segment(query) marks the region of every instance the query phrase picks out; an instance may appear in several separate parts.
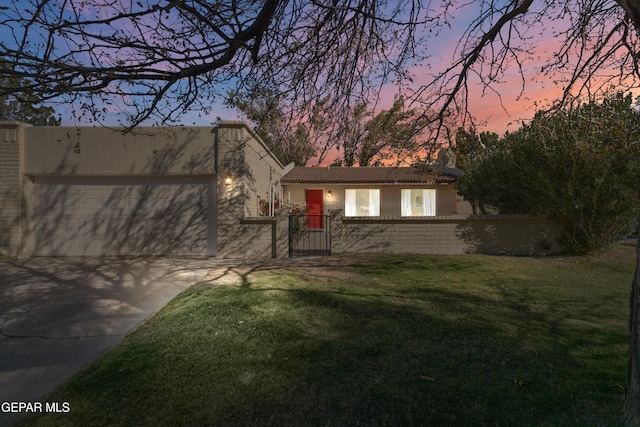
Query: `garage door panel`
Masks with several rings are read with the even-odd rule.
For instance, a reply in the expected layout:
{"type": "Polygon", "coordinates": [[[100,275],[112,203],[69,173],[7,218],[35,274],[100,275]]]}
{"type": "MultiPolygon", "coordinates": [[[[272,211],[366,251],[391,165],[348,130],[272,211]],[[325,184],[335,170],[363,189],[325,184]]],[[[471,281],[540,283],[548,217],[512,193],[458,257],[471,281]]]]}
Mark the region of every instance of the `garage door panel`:
{"type": "Polygon", "coordinates": [[[131,179],[131,184],[106,185],[102,183],[82,184],[82,178],[77,179],[79,183],[75,184],[67,178],[64,183],[41,182],[36,184],[34,215],[35,252],[39,255],[208,255],[208,230],[213,219],[209,217],[210,206],[209,181],[180,183],[159,180],[158,184],[136,183],[136,179],[131,179]]]}

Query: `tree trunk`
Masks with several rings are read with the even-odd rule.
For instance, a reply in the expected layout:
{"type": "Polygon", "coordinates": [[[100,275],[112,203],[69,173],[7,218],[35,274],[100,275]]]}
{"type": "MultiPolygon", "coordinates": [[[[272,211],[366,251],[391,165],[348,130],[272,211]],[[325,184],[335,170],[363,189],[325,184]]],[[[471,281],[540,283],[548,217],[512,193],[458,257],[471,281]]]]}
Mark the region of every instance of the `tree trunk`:
{"type": "Polygon", "coordinates": [[[628,364],[626,378],[626,382],[622,420],[625,426],[629,427],[633,426],[636,427],[640,426],[640,285],[640,245],[637,245],[636,254],[636,267],[631,287],[630,304],[630,315],[629,326],[630,330],[629,339],[628,364]]]}
{"type": "Polygon", "coordinates": [[[634,25],[637,30],[640,31],[640,2],[637,0],[615,0],[625,11],[628,17],[634,25]]]}

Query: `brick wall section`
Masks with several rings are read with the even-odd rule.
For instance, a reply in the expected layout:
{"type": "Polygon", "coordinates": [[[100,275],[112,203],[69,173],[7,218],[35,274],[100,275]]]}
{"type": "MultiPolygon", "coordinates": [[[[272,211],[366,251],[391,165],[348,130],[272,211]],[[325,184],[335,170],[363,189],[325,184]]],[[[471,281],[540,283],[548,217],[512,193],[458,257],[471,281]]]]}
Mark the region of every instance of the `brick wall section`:
{"type": "Polygon", "coordinates": [[[217,247],[216,256],[223,258],[268,258],[273,256],[273,229],[277,220],[258,216],[258,196],[268,200],[270,186],[274,185],[274,192],[280,195],[279,181],[282,174],[282,166],[271,154],[256,134],[242,122],[220,122],[215,134],[217,141],[217,247]],[[228,185],[224,182],[227,177],[231,177],[232,183],[228,185]]]}
{"type": "Polygon", "coordinates": [[[276,244],[275,242],[276,256],[278,258],[285,258],[289,256],[289,211],[285,209],[280,209],[276,211],[276,244]]]}
{"type": "Polygon", "coordinates": [[[540,254],[549,254],[561,252],[563,248],[557,243],[561,232],[556,225],[546,218],[523,215],[444,216],[430,218],[404,218],[390,217],[374,219],[360,218],[346,218],[340,213],[332,212],[332,244],[337,252],[352,253],[382,252],[387,253],[455,254],[472,253],[525,255],[540,254]]]}
{"type": "Polygon", "coordinates": [[[0,253],[11,256],[19,255],[21,238],[22,218],[21,208],[22,204],[21,196],[22,178],[21,170],[22,166],[20,139],[22,132],[22,128],[19,122],[0,122],[0,178],[0,223],[0,253]]]}

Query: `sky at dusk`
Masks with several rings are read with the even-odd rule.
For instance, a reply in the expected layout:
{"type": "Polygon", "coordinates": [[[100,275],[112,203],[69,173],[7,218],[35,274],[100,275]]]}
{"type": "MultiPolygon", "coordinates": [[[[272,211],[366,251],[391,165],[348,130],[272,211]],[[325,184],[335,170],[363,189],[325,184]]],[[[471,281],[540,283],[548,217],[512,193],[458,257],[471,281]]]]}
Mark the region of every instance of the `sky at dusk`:
{"type": "MultiPolygon", "coordinates": [[[[549,102],[557,98],[561,93],[561,88],[548,79],[539,79],[537,75],[542,64],[538,61],[527,63],[524,70],[525,76],[525,86],[523,92],[523,78],[516,69],[507,70],[505,81],[494,87],[500,96],[492,91],[483,90],[482,86],[478,80],[471,77],[470,89],[473,95],[470,99],[470,106],[480,130],[485,130],[503,134],[506,130],[513,131],[520,127],[521,122],[532,118],[536,110],[536,105],[543,107],[549,102]]],[[[218,117],[224,120],[242,120],[243,116],[235,110],[224,106],[221,102],[217,102],[216,107],[209,117],[199,117],[195,114],[184,117],[184,124],[209,125],[218,117]]],[[[438,37],[438,44],[443,47],[435,51],[431,66],[433,71],[434,64],[449,64],[452,60],[453,51],[443,46],[451,47],[457,43],[459,34],[452,32],[446,37],[438,37]]],[[[381,92],[381,98],[377,105],[377,110],[387,109],[391,107],[395,96],[399,95],[399,90],[397,86],[390,84],[385,86],[381,92]]],[[[429,77],[422,67],[411,67],[415,86],[427,81],[429,77]]],[[[543,38],[537,48],[541,55],[549,54],[557,43],[553,40],[543,38]]]]}
{"type": "MultiPolygon", "coordinates": [[[[497,84],[490,90],[484,90],[477,78],[471,75],[469,82],[469,105],[479,131],[491,131],[500,134],[518,129],[522,122],[532,118],[538,108],[542,108],[561,95],[562,86],[554,82],[555,78],[540,75],[540,70],[546,59],[558,50],[558,41],[549,37],[554,31],[546,31],[545,22],[535,22],[524,32],[533,50],[526,55],[528,59],[523,62],[524,82],[525,87],[523,93],[523,78],[516,68],[507,69],[502,82],[497,84]]],[[[428,43],[429,58],[422,63],[412,64],[409,70],[413,78],[413,84],[407,89],[416,88],[428,81],[430,73],[434,73],[451,63],[456,57],[457,42],[473,18],[474,2],[470,2],[456,10],[460,13],[450,17],[450,27],[442,26],[439,36],[426,39],[422,43],[428,43]]],[[[244,119],[237,111],[224,106],[219,98],[212,101],[212,113],[204,116],[196,112],[184,115],[181,120],[183,125],[208,126],[216,122],[217,118],[225,120],[239,120],[244,119]]],[[[390,108],[399,89],[393,85],[386,85],[381,93],[383,98],[377,103],[377,111],[390,108]]],[[[63,106],[54,106],[62,117],[62,124],[71,126],[88,124],[76,122],[63,106]]],[[[553,22],[556,27],[563,22],[553,22]]],[[[115,118],[111,124],[116,124],[115,118]]]]}
{"type": "MultiPolygon", "coordinates": [[[[512,80],[500,85],[501,100],[494,92],[483,93],[482,87],[478,86],[475,91],[477,96],[471,98],[471,109],[477,120],[479,130],[485,130],[502,134],[507,130],[512,131],[520,127],[521,122],[532,118],[536,110],[534,102],[543,105],[549,100],[556,98],[561,92],[554,87],[544,87],[537,82],[528,82],[524,94],[521,94],[522,83],[516,75],[512,80]]],[[[186,114],[182,120],[182,125],[208,126],[216,122],[218,118],[225,120],[245,120],[244,116],[235,109],[227,107],[220,101],[215,101],[213,110],[210,115],[203,117],[196,113],[186,114]]],[[[378,105],[381,110],[391,107],[394,97],[398,92],[396,87],[389,85],[382,92],[383,97],[378,105]]],[[[70,115],[62,116],[62,125],[73,126],[78,124],[72,120],[70,115]]]]}
{"type": "MultiPolygon", "coordinates": [[[[547,106],[561,95],[563,87],[553,76],[542,76],[540,71],[546,60],[559,50],[559,41],[551,37],[550,32],[545,31],[544,23],[539,22],[536,27],[531,27],[527,35],[531,37],[531,50],[523,64],[522,75],[515,66],[507,70],[502,81],[489,90],[484,89],[479,80],[472,74],[469,78],[470,98],[470,110],[473,115],[479,131],[491,131],[502,135],[506,131],[513,131],[519,128],[523,122],[531,119],[537,110],[547,106]]],[[[415,88],[429,80],[429,73],[435,73],[442,67],[450,65],[455,59],[455,48],[462,33],[469,24],[469,17],[454,17],[451,29],[443,31],[437,38],[429,39],[433,46],[429,48],[430,59],[409,68],[413,78],[413,85],[408,89],[415,88]]],[[[218,117],[225,120],[240,120],[244,118],[235,110],[226,107],[220,102],[209,117],[187,116],[184,120],[185,125],[191,124],[208,125],[218,117]]],[[[399,93],[399,87],[388,83],[381,91],[381,98],[376,105],[376,111],[391,108],[394,99],[399,93]]]]}
{"type": "MultiPolygon", "coordinates": [[[[515,72],[508,72],[506,81],[496,88],[502,96],[502,106],[499,97],[490,91],[482,95],[482,86],[471,84],[472,95],[470,98],[471,110],[480,125],[479,130],[490,130],[500,134],[518,127],[521,120],[531,118],[535,112],[534,101],[542,102],[546,99],[553,99],[558,91],[553,85],[544,86],[532,80],[527,82],[525,96],[521,95],[522,84],[521,77],[515,72]]],[[[414,79],[414,87],[428,80],[427,73],[437,71],[439,66],[450,64],[453,59],[456,44],[462,33],[468,26],[471,14],[466,16],[451,16],[451,28],[443,28],[439,36],[428,40],[429,59],[420,64],[415,64],[410,69],[414,79]]],[[[224,120],[244,119],[236,110],[225,107],[220,99],[212,101],[212,113],[204,117],[196,112],[183,116],[182,125],[211,125],[218,117],[224,120]]],[[[377,110],[391,108],[394,96],[398,94],[398,88],[388,84],[382,91],[383,98],[377,104],[377,110]]],[[[56,110],[60,113],[63,125],[84,125],[73,120],[73,115],[68,113],[63,105],[55,105],[56,110]]],[[[531,76],[535,75],[539,65],[529,63],[525,71],[531,76]]],[[[538,43],[538,48],[543,56],[547,41],[543,39],[538,43]]],[[[113,106],[108,108],[115,112],[119,103],[115,102],[113,106]]],[[[115,118],[107,124],[113,124],[117,122],[115,118]]]]}

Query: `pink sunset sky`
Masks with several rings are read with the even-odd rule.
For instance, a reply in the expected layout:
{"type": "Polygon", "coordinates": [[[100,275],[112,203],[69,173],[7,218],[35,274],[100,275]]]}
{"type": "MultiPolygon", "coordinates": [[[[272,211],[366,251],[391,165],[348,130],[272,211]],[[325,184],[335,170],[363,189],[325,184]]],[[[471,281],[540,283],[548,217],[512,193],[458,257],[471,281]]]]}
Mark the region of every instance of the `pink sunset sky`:
{"type": "MultiPolygon", "coordinates": [[[[561,95],[561,89],[551,82],[547,84],[528,79],[523,93],[521,77],[514,72],[512,78],[497,86],[500,97],[495,93],[487,90],[483,93],[482,86],[478,83],[470,88],[474,93],[470,98],[470,109],[476,120],[479,131],[488,131],[495,132],[501,135],[507,130],[512,131],[520,127],[521,122],[531,119],[535,113],[537,104],[540,108],[561,95]]],[[[226,106],[219,100],[210,115],[203,118],[196,114],[183,116],[183,124],[206,126],[215,122],[218,117],[224,120],[245,120],[244,116],[236,110],[226,106]]],[[[377,105],[377,111],[391,108],[395,96],[398,94],[398,88],[392,85],[388,85],[381,91],[381,98],[377,105]]]]}
{"type": "MultiPolygon", "coordinates": [[[[561,88],[551,81],[543,82],[537,81],[531,77],[526,80],[524,90],[521,76],[514,70],[508,73],[509,78],[495,87],[500,96],[491,91],[484,91],[479,81],[469,87],[472,92],[470,99],[470,109],[478,125],[478,130],[495,132],[501,135],[507,130],[513,131],[520,127],[521,122],[531,119],[534,115],[537,108],[541,108],[561,95],[561,88]]],[[[184,125],[208,125],[212,123],[219,117],[224,120],[241,120],[245,118],[235,110],[227,107],[220,102],[209,117],[185,116],[184,125]]],[[[387,85],[382,91],[380,100],[377,104],[378,110],[387,109],[391,107],[394,98],[398,93],[398,88],[392,85],[387,85]]],[[[533,75],[540,66],[536,64],[530,66],[525,72],[533,75]]],[[[417,75],[417,83],[422,79],[417,75]]]]}
{"type": "MultiPolygon", "coordinates": [[[[546,60],[558,51],[559,42],[550,36],[553,32],[544,28],[544,23],[538,21],[525,31],[526,35],[531,37],[528,43],[530,50],[522,64],[524,77],[524,81],[517,68],[507,69],[500,83],[494,85],[491,90],[484,90],[477,78],[471,75],[469,82],[469,107],[478,131],[490,131],[501,135],[508,131],[515,131],[520,127],[522,122],[532,118],[537,109],[543,108],[561,95],[562,87],[553,76],[543,76],[540,71],[546,60]]],[[[461,7],[459,16],[451,17],[452,26],[448,29],[443,27],[439,35],[421,42],[428,43],[429,58],[422,63],[413,64],[409,70],[414,80],[406,91],[418,88],[429,80],[429,73],[436,73],[441,68],[448,66],[457,59],[456,47],[462,33],[467,29],[472,18],[468,10],[464,14],[461,7]]],[[[188,126],[192,125],[207,126],[215,123],[218,117],[224,120],[240,120],[244,118],[236,110],[225,107],[219,98],[212,101],[213,107],[209,115],[203,116],[197,112],[182,116],[182,124],[188,126]]],[[[381,93],[381,98],[376,104],[376,111],[390,108],[399,89],[391,84],[384,87],[381,93]]],[[[108,109],[107,122],[117,114],[119,104],[115,102],[108,109]]],[[[63,125],[83,125],[74,121],[71,114],[63,114],[63,125]]],[[[556,32],[562,23],[555,21],[556,32]]],[[[329,156],[326,161],[332,161],[335,157],[329,156]]],[[[420,106],[407,106],[419,110],[420,106]]]]}
{"type": "MultiPolygon", "coordinates": [[[[487,130],[502,134],[507,130],[512,130],[519,127],[521,121],[531,118],[535,112],[535,103],[543,105],[557,97],[562,89],[547,81],[536,81],[543,60],[557,50],[556,41],[544,37],[546,33],[539,23],[526,30],[527,34],[538,39],[535,43],[535,54],[529,56],[540,60],[524,62],[524,69],[526,84],[524,95],[522,91],[522,79],[517,70],[507,71],[503,82],[493,88],[500,93],[502,100],[492,91],[484,91],[477,81],[470,83],[470,110],[479,125],[478,130],[487,130]]],[[[407,91],[417,88],[430,79],[425,73],[436,73],[439,67],[446,67],[456,59],[456,46],[462,34],[468,27],[473,15],[472,11],[461,7],[449,12],[449,21],[452,25],[448,29],[445,25],[440,30],[438,35],[421,40],[420,50],[428,53],[429,58],[408,68],[414,81],[407,91]],[[450,16],[453,11],[458,16],[450,16]]],[[[203,118],[197,113],[184,116],[182,125],[210,125],[219,117],[226,120],[243,119],[237,111],[225,107],[220,100],[214,100],[211,114],[203,118]]],[[[376,110],[391,108],[394,96],[398,94],[398,88],[388,84],[382,91],[382,97],[376,104],[376,110]]],[[[90,15],[107,13],[110,9],[104,5],[93,7],[82,8],[83,12],[90,15]]],[[[63,114],[63,124],[72,125],[77,123],[69,123],[71,115],[63,114]]],[[[106,108],[114,114],[118,111],[118,102],[106,108]]]]}
{"type": "MultiPolygon", "coordinates": [[[[535,42],[535,47],[523,62],[522,76],[516,67],[507,69],[501,82],[494,85],[492,90],[484,90],[478,79],[472,75],[469,78],[469,107],[478,131],[491,131],[501,135],[508,131],[515,131],[521,126],[522,122],[530,120],[539,109],[543,109],[562,95],[563,87],[560,81],[563,77],[557,74],[553,76],[542,75],[541,70],[547,59],[559,50],[559,41],[547,35],[544,30],[539,30],[539,36],[535,42]]],[[[428,72],[435,73],[438,65],[442,67],[450,65],[456,57],[453,48],[458,41],[459,35],[454,28],[449,35],[444,34],[433,40],[440,48],[431,50],[431,57],[427,65],[417,65],[409,69],[414,81],[409,89],[418,87],[429,80],[428,72]]],[[[227,108],[220,103],[209,118],[194,118],[193,123],[210,124],[206,121],[214,122],[216,115],[225,120],[244,119],[237,111],[227,108]]],[[[399,87],[389,84],[382,89],[380,99],[375,106],[377,112],[391,107],[395,96],[399,94],[399,87]]],[[[617,75],[616,69],[608,73],[605,69],[602,76],[617,75]]],[[[190,124],[189,119],[185,119],[185,125],[190,124]]]]}

